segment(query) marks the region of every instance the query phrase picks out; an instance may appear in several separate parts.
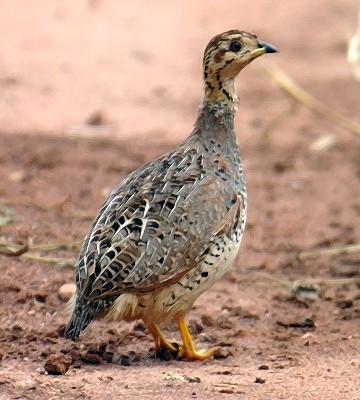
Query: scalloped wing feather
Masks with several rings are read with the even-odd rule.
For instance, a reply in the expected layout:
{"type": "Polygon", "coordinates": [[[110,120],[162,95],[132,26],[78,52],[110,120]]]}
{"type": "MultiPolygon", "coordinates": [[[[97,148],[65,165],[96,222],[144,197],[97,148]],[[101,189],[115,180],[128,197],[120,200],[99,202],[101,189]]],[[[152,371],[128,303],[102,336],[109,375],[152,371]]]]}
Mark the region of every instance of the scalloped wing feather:
{"type": "Polygon", "coordinates": [[[78,293],[89,301],[106,298],[124,293],[146,293],[174,283],[190,270],[196,267],[207,252],[214,237],[218,235],[229,234],[240,215],[240,203],[233,191],[227,192],[226,188],[216,176],[204,173],[200,162],[194,162],[193,157],[201,157],[195,148],[180,156],[175,152],[160,159],[150,169],[148,165],[133,173],[115,189],[102,208],[85,241],[76,266],[78,293]],[[209,215],[209,211],[204,205],[209,202],[213,204],[213,215],[209,215]]]}

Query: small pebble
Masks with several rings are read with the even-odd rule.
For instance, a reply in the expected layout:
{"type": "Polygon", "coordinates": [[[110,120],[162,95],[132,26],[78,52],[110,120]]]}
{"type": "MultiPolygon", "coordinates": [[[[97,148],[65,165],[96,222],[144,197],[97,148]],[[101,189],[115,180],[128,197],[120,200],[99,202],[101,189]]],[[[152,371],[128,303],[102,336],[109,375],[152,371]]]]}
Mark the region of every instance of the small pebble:
{"type": "Polygon", "coordinates": [[[217,326],[222,329],[232,329],[233,325],[229,318],[228,317],[224,315],[220,315],[217,319],[216,322],[217,326]]]}
{"type": "Polygon", "coordinates": [[[76,291],[76,287],[75,284],[71,283],[72,284],[63,284],[58,290],[58,294],[59,298],[63,301],[68,301],[76,291]]]}
{"type": "Polygon", "coordinates": [[[84,354],[81,355],[81,361],[88,364],[97,365],[101,364],[101,357],[97,354],[90,351],[89,351],[84,354]]]}
{"type": "Polygon", "coordinates": [[[213,359],[224,359],[228,358],[228,357],[233,355],[233,354],[230,350],[226,348],[227,349],[222,348],[218,348],[215,352],[213,357],[215,358],[213,359]]]}
{"type": "Polygon", "coordinates": [[[48,374],[53,375],[65,375],[68,370],[72,362],[72,360],[71,356],[63,354],[64,353],[59,352],[55,352],[55,353],[49,355],[48,359],[47,360],[44,365],[44,369],[48,374]]]}
{"type": "Polygon", "coordinates": [[[26,173],[23,171],[17,170],[12,172],[11,172],[8,177],[9,181],[16,182],[16,183],[23,182],[24,182],[26,178],[26,173]]]}
{"type": "Polygon", "coordinates": [[[269,370],[269,366],[267,365],[261,365],[259,368],[259,370],[269,370]]]}
{"type": "Polygon", "coordinates": [[[164,361],[169,361],[173,360],[173,356],[170,350],[166,348],[162,347],[156,352],[156,358],[158,358],[164,361]]]}
{"type": "Polygon", "coordinates": [[[118,364],[119,364],[123,366],[130,366],[131,364],[128,356],[122,355],[124,356],[121,356],[118,362],[118,364]]]}
{"type": "Polygon", "coordinates": [[[203,316],[202,314],[201,320],[202,324],[206,326],[214,326],[215,324],[216,323],[214,318],[208,314],[204,314],[203,316]]]}
{"type": "Polygon", "coordinates": [[[146,331],[146,327],[143,322],[139,321],[137,322],[136,323],[133,328],[134,331],[138,331],[142,332],[146,331]]]}
{"type": "Polygon", "coordinates": [[[219,393],[228,394],[233,394],[234,392],[234,390],[232,389],[221,389],[220,388],[219,393]]]}
{"type": "Polygon", "coordinates": [[[112,363],[113,359],[113,357],[114,353],[109,351],[107,351],[103,353],[102,357],[106,362],[111,363],[112,363]]]}
{"type": "Polygon", "coordinates": [[[351,300],[341,300],[336,303],[336,304],[338,308],[343,309],[351,308],[353,305],[353,301],[351,300]]]}
{"type": "Polygon", "coordinates": [[[184,376],[186,380],[190,383],[201,383],[201,379],[198,377],[189,377],[185,375],[186,376],[184,376]]]}

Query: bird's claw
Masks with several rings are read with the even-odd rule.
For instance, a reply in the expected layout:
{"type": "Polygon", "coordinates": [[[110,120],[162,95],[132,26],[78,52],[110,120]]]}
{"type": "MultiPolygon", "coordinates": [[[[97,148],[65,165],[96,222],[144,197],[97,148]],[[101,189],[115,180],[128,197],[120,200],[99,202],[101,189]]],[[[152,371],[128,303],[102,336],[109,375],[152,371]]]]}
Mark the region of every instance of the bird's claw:
{"type": "Polygon", "coordinates": [[[199,361],[205,360],[211,357],[217,351],[217,347],[209,349],[208,350],[204,349],[197,351],[194,349],[188,348],[187,350],[183,345],[178,353],[178,357],[180,358],[184,358],[188,360],[201,360],[199,361]]]}

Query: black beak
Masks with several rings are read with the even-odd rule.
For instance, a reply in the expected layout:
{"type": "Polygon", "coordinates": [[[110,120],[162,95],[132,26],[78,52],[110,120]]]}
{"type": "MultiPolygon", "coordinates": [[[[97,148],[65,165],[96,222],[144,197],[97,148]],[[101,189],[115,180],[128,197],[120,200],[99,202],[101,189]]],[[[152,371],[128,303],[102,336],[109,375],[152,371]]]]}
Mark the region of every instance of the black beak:
{"type": "Polygon", "coordinates": [[[274,46],[259,40],[258,39],[258,44],[259,48],[260,48],[264,49],[264,53],[273,53],[278,52],[277,48],[274,46]]]}

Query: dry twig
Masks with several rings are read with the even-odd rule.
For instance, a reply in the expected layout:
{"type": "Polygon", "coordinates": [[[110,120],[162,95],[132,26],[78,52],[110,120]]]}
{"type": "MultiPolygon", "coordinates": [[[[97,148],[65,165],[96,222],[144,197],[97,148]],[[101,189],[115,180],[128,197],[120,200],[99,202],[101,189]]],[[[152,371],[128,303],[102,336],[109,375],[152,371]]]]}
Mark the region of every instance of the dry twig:
{"type": "Polygon", "coordinates": [[[81,244],[80,242],[76,242],[53,244],[48,244],[35,246],[31,246],[28,244],[15,244],[0,242],[0,254],[10,257],[19,257],[40,262],[48,263],[52,264],[56,267],[72,268],[75,262],[75,259],[56,258],[37,255],[38,254],[31,254],[30,251],[42,251],[46,252],[61,251],[78,251],[81,244]]]}
{"type": "Polygon", "coordinates": [[[74,259],[55,258],[49,257],[45,257],[26,253],[22,255],[22,257],[31,260],[46,263],[52,264],[56,267],[63,268],[72,268],[74,265],[76,260],[74,259]]]}
{"type": "Polygon", "coordinates": [[[8,243],[2,243],[4,242],[0,243],[0,254],[2,254],[11,257],[16,257],[21,255],[25,253],[29,250],[29,248],[28,244],[15,245],[8,243]]]}
{"type": "Polygon", "coordinates": [[[278,129],[281,124],[295,114],[296,110],[297,103],[293,102],[292,102],[290,106],[287,110],[283,111],[282,111],[273,118],[264,129],[263,132],[263,141],[268,141],[270,137],[272,131],[278,129]]]}
{"type": "Polygon", "coordinates": [[[283,90],[295,100],[305,105],[315,112],[333,121],[338,125],[352,133],[360,136],[360,124],[334,111],[316,99],[309,93],[295,82],[285,71],[277,67],[266,65],[263,71],[283,90]]]}
{"type": "Polygon", "coordinates": [[[360,252],[360,243],[356,244],[355,244],[339,247],[330,248],[324,249],[319,249],[311,251],[302,252],[298,255],[300,259],[304,259],[316,256],[325,255],[332,256],[336,256],[340,254],[346,254],[360,252]]]}
{"type": "Polygon", "coordinates": [[[2,198],[1,201],[2,204],[17,205],[21,205],[33,207],[38,209],[42,211],[61,210],[65,204],[65,203],[69,201],[69,195],[65,195],[64,197],[57,201],[49,204],[46,204],[39,202],[35,199],[29,197],[23,196],[20,198],[16,198],[8,199],[2,198]]]}
{"type": "Polygon", "coordinates": [[[317,286],[323,289],[327,287],[341,285],[356,284],[360,283],[360,278],[356,277],[349,277],[351,278],[328,279],[314,279],[306,282],[279,280],[275,278],[270,278],[263,280],[250,280],[250,281],[245,278],[241,282],[253,283],[254,286],[271,287],[279,287],[291,289],[291,291],[298,286],[313,287],[317,286]]]}
{"type": "MultiPolygon", "coordinates": [[[[5,204],[14,206],[19,205],[25,206],[32,207],[44,212],[52,211],[61,212],[65,218],[74,218],[82,220],[91,221],[94,219],[95,215],[94,213],[90,213],[79,211],[72,211],[64,210],[64,206],[69,200],[69,196],[67,195],[55,203],[46,204],[39,202],[35,199],[26,196],[19,198],[0,198],[0,204],[5,204]]],[[[0,216],[0,225],[4,225],[12,222],[17,219],[15,219],[16,215],[13,213],[11,217],[5,217],[3,224],[0,216]]]]}
{"type": "Polygon", "coordinates": [[[46,244],[34,246],[30,246],[28,250],[35,251],[43,251],[47,252],[56,251],[76,251],[80,250],[81,242],[70,242],[68,243],[62,243],[46,244]]]}
{"type": "Polygon", "coordinates": [[[350,66],[352,70],[354,76],[356,80],[360,83],[360,11],[359,9],[358,16],[358,21],[357,30],[349,41],[347,58],[350,66]]]}

